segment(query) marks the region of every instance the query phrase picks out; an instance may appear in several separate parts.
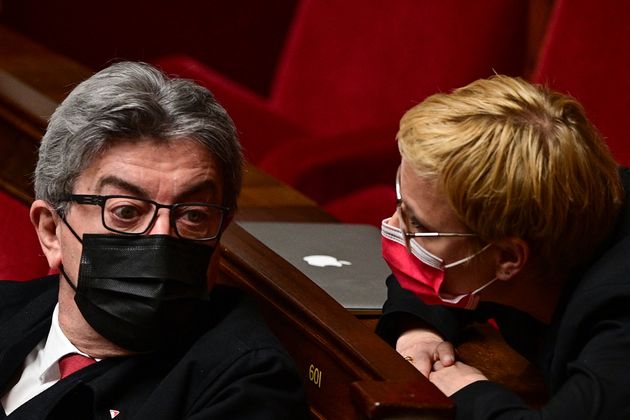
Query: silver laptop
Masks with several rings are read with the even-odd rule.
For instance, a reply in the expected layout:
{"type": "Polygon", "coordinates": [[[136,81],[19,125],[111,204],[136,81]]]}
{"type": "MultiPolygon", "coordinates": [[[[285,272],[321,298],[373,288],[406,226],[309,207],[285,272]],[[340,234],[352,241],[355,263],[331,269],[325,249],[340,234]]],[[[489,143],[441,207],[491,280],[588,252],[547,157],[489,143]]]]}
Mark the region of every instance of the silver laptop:
{"type": "Polygon", "coordinates": [[[297,268],[346,308],[358,315],[380,314],[386,297],[385,279],[390,274],[390,270],[382,258],[381,251],[381,238],[379,229],[371,225],[332,223],[249,222],[239,221],[238,224],[272,250],[297,268]]]}

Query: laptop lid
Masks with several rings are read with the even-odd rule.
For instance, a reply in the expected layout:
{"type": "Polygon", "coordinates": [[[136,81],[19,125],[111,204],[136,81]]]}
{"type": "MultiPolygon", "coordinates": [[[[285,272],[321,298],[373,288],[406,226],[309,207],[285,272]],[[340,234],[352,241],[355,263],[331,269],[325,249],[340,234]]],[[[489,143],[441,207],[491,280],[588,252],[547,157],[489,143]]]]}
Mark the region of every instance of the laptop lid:
{"type": "Polygon", "coordinates": [[[386,298],[385,278],[390,274],[389,268],[382,258],[380,230],[370,225],[334,223],[251,222],[250,222],[239,221],[238,224],[273,251],[292,264],[346,308],[357,315],[367,315],[380,314],[386,298]]]}

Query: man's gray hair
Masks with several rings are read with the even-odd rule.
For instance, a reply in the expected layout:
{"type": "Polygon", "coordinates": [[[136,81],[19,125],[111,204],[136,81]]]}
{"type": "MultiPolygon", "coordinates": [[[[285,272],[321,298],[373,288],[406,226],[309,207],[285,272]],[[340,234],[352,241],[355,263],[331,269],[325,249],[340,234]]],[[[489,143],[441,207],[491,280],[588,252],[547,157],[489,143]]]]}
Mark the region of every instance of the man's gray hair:
{"type": "Polygon", "coordinates": [[[219,166],[223,179],[223,204],[234,210],[242,182],[242,154],[234,124],[225,110],[208,90],[189,80],[167,77],[164,73],[145,63],[121,62],[105,68],[80,84],[73,90],[52,115],[39,149],[39,157],[34,176],[35,196],[59,208],[63,197],[73,192],[74,183],[83,170],[89,166],[94,158],[114,141],[122,139],[129,140],[148,138],[166,140],[186,138],[194,139],[207,148],[219,166]]]}

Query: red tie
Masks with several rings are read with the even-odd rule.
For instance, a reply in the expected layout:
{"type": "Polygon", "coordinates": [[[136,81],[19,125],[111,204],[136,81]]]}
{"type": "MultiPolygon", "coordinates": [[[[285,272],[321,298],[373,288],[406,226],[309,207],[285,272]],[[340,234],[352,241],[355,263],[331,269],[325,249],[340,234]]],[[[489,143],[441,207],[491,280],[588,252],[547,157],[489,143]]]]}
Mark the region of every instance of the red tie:
{"type": "Polygon", "coordinates": [[[59,366],[60,376],[60,380],[83,368],[88,366],[96,362],[93,358],[85,356],[76,353],[72,353],[62,357],[58,362],[59,366]]]}

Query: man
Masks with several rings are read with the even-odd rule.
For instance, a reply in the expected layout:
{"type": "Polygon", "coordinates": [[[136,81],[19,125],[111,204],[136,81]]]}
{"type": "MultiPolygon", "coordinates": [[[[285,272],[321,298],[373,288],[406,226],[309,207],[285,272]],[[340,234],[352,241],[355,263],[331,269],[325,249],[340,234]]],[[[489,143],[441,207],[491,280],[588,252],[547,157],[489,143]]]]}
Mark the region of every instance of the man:
{"type": "Polygon", "coordinates": [[[164,419],[248,418],[269,419],[304,417],[305,409],[301,381],[290,358],[266,328],[250,301],[234,289],[213,285],[217,272],[219,238],[233,217],[241,181],[242,159],[235,129],[228,115],[207,90],[187,80],[169,79],[149,65],[128,62],[111,65],[77,86],[53,114],[40,148],[35,177],[35,200],[31,208],[31,219],[50,267],[61,274],[24,283],[0,281],[0,384],[2,408],[11,419],[97,418],[164,419]]]}
{"type": "Polygon", "coordinates": [[[486,80],[479,80],[451,93],[433,95],[404,114],[397,137],[402,159],[396,182],[398,206],[393,216],[383,222],[383,255],[394,273],[387,281],[389,295],[377,331],[423,374],[456,403],[457,419],[630,419],[630,269],[627,263],[630,250],[629,214],[621,207],[630,185],[630,173],[619,170],[604,142],[585,116],[582,107],[572,98],[512,77],[496,76],[486,80]],[[540,368],[550,392],[549,402],[542,407],[529,407],[516,394],[488,380],[482,372],[458,360],[454,347],[463,338],[462,329],[473,321],[483,321],[494,318],[507,342],[540,368]]]}

